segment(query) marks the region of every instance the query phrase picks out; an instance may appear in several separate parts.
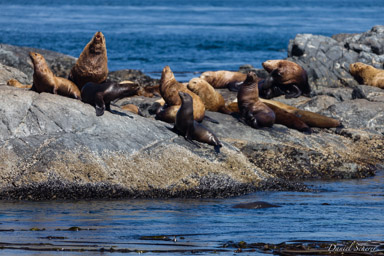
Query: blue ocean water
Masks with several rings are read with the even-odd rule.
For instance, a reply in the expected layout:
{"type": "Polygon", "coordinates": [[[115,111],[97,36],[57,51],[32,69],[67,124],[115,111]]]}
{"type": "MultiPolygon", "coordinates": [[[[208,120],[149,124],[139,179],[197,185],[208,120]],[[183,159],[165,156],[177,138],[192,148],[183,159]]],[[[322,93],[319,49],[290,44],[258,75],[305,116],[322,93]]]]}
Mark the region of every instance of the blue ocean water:
{"type": "Polygon", "coordinates": [[[83,48],[96,31],[102,31],[106,36],[110,70],[129,69],[138,69],[158,78],[163,67],[168,64],[181,80],[189,78],[196,72],[211,70],[237,70],[241,64],[250,64],[260,68],[262,62],[269,59],[285,58],[289,40],[299,33],[309,33],[330,36],[337,33],[359,33],[369,30],[373,25],[384,24],[384,0],[324,0],[320,1],[310,0],[187,0],[108,0],[60,0],[56,1],[40,0],[0,0],[0,43],[48,49],[78,57],[83,48]]]}
{"type": "MultiPolygon", "coordinates": [[[[162,255],[179,255],[181,250],[187,250],[181,255],[196,255],[192,250],[207,249],[211,253],[215,250],[226,250],[216,255],[234,255],[235,248],[223,248],[223,245],[231,241],[236,243],[243,241],[250,243],[279,243],[291,240],[310,240],[333,241],[341,240],[374,241],[384,241],[384,201],[383,186],[384,172],[380,172],[376,177],[360,180],[351,180],[309,183],[321,192],[260,192],[236,198],[218,199],[125,200],[103,201],[90,201],[16,202],[0,202],[0,255],[127,255],[126,253],[88,252],[79,253],[73,252],[60,252],[61,249],[82,248],[86,250],[108,248],[151,251],[144,255],[159,255],[158,251],[163,251],[162,255]],[[277,208],[257,209],[233,209],[234,204],[264,201],[281,206],[277,208]],[[141,236],[164,236],[177,241],[168,241],[140,240],[141,236]],[[29,250],[17,249],[19,247],[41,248],[34,252],[29,250]],[[71,227],[80,227],[80,231],[65,231],[71,227]],[[44,251],[42,248],[58,248],[58,251],[44,251]],[[36,227],[41,231],[30,231],[36,227]]],[[[243,255],[265,255],[261,251],[243,255]]]]}

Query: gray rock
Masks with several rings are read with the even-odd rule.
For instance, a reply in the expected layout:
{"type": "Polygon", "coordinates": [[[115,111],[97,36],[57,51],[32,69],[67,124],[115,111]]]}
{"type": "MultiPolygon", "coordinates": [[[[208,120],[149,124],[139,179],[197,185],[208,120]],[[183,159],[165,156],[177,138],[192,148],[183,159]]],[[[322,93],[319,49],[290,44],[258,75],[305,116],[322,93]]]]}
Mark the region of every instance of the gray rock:
{"type": "Polygon", "coordinates": [[[0,44],[0,62],[5,65],[15,68],[21,71],[27,75],[28,80],[25,82],[31,84],[33,80],[33,66],[30,60],[29,56],[29,52],[33,51],[42,54],[46,60],[52,71],[56,76],[64,77],[68,77],[70,70],[75,63],[76,62],[76,58],[67,55],[52,51],[33,48],[27,47],[21,47],[10,45],[4,44],[0,44]]]}
{"type": "Polygon", "coordinates": [[[298,63],[307,71],[311,87],[316,90],[322,87],[328,87],[332,88],[339,87],[346,87],[355,88],[358,84],[349,72],[349,64],[356,62],[362,62],[379,68],[383,68],[384,58],[384,26],[375,26],[370,31],[359,34],[345,34],[335,35],[331,38],[323,36],[307,34],[298,34],[295,39],[291,40],[288,47],[288,60],[298,63]]]}
{"type": "Polygon", "coordinates": [[[17,69],[0,63],[0,85],[6,85],[7,81],[11,79],[16,79],[20,82],[24,84],[28,83],[29,81],[29,79],[26,74],[17,69]]]}

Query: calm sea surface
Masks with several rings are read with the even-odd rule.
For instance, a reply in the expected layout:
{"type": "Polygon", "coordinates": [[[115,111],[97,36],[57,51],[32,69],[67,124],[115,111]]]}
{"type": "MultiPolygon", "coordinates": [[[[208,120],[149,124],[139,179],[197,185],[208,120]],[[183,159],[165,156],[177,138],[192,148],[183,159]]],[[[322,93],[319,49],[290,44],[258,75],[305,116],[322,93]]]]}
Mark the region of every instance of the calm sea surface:
{"type": "MultiPolygon", "coordinates": [[[[329,36],[336,33],[356,33],[369,30],[373,25],[384,24],[384,1],[365,0],[331,1],[298,0],[254,1],[248,0],[160,1],[154,0],[138,1],[88,1],[0,0],[0,43],[49,49],[77,57],[96,31],[101,30],[106,36],[110,70],[129,69],[138,69],[157,78],[165,65],[170,65],[179,80],[187,80],[203,70],[237,70],[241,64],[252,64],[258,68],[265,59],[285,58],[288,42],[298,33],[311,33],[329,36]]],[[[360,240],[384,240],[384,211],[383,172],[376,177],[363,180],[312,183],[322,192],[312,193],[274,192],[263,192],[237,198],[204,200],[144,200],[53,202],[0,202],[0,249],[6,243],[16,244],[20,247],[48,243],[58,247],[107,248],[174,251],[178,249],[204,248],[215,249],[229,241],[264,242],[276,243],[296,239],[339,240],[343,239],[360,240]],[[231,208],[235,203],[265,201],[282,206],[278,208],[251,210],[231,208]],[[177,241],[150,241],[140,240],[140,236],[165,235],[171,238],[176,237],[177,241]],[[84,229],[76,232],[62,230],[77,226],[84,229]],[[27,231],[32,228],[45,229],[41,231],[27,231]]],[[[14,249],[0,250],[0,255],[68,255],[61,252],[37,252],[14,249]]],[[[233,255],[232,249],[219,255],[233,255]]]]}
{"type": "Polygon", "coordinates": [[[0,0],[0,43],[4,43],[48,49],[78,57],[84,47],[96,31],[101,30],[106,36],[110,70],[129,69],[139,69],[154,77],[159,77],[161,69],[168,64],[174,72],[183,72],[176,75],[178,79],[183,80],[193,77],[193,72],[224,69],[237,70],[241,64],[251,64],[259,68],[264,60],[287,57],[286,51],[289,41],[299,33],[310,33],[330,36],[336,33],[357,33],[369,30],[373,25],[384,24],[384,1],[380,0],[294,0],[168,0],[119,0],[113,1],[89,0],[0,0]]]}

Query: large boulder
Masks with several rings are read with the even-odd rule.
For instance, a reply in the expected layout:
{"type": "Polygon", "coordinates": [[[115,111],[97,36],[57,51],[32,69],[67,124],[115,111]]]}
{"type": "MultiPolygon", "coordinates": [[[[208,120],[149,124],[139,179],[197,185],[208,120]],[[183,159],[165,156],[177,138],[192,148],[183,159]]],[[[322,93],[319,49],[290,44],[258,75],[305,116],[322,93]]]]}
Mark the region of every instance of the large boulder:
{"type": "Polygon", "coordinates": [[[9,79],[15,79],[24,84],[29,83],[30,80],[27,75],[18,69],[5,65],[4,65],[0,63],[0,85],[5,85],[9,79]]]}

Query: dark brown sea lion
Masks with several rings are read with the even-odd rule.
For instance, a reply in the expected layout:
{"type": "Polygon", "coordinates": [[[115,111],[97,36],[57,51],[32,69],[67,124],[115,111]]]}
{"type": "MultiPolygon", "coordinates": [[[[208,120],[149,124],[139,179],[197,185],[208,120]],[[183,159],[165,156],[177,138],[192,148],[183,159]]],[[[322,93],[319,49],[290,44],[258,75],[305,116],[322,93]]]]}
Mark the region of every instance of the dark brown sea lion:
{"type": "Polygon", "coordinates": [[[33,83],[31,90],[41,93],[42,92],[46,92],[74,98],[77,99],[81,99],[81,95],[80,91],[76,85],[72,82],[64,78],[56,77],[52,72],[48,66],[45,59],[40,53],[30,52],[30,57],[34,66],[33,83]]]}
{"type": "Polygon", "coordinates": [[[258,87],[258,79],[255,72],[251,71],[247,74],[247,78],[241,86],[237,96],[238,104],[239,111],[241,116],[241,121],[249,125],[254,128],[265,127],[272,127],[275,121],[275,113],[267,106],[259,100],[258,87]]]}
{"type": "Polygon", "coordinates": [[[384,89],[384,70],[375,68],[375,67],[359,62],[357,62],[350,65],[350,72],[355,79],[361,84],[368,85],[384,89]]]}
{"type": "Polygon", "coordinates": [[[108,64],[106,44],[105,38],[102,32],[96,32],[91,40],[85,47],[79,57],[76,63],[71,70],[69,76],[69,80],[73,81],[80,89],[84,86],[87,82],[100,83],[104,82],[107,78],[108,74],[108,64]]]}
{"type": "Polygon", "coordinates": [[[175,123],[174,128],[179,134],[183,136],[189,141],[194,140],[212,145],[213,145],[217,151],[222,145],[221,143],[215,135],[201,124],[195,121],[193,116],[193,98],[187,93],[180,91],[178,93],[180,97],[182,102],[181,106],[176,115],[176,119],[175,123]]]}
{"type": "Polygon", "coordinates": [[[260,98],[260,101],[264,103],[269,105],[273,105],[290,113],[294,115],[309,126],[311,127],[326,128],[332,128],[339,127],[342,125],[340,121],[320,114],[312,112],[299,109],[280,102],[271,100],[263,99],[260,98]]]}
{"type": "Polygon", "coordinates": [[[167,110],[167,108],[174,106],[181,106],[181,101],[180,97],[177,93],[181,91],[189,94],[193,99],[193,109],[194,119],[198,121],[202,121],[205,115],[205,108],[204,104],[198,95],[189,90],[186,86],[179,82],[175,79],[174,75],[169,66],[165,66],[163,70],[160,82],[160,93],[165,101],[166,105],[160,112],[159,110],[159,115],[157,115],[158,119],[168,122],[173,119],[172,123],[175,122],[176,116],[173,116],[173,114],[176,114],[175,107],[171,110],[167,110]],[[166,120],[161,118],[165,116],[166,120]]]}
{"type": "Polygon", "coordinates": [[[19,82],[19,81],[15,79],[11,79],[7,81],[7,85],[10,86],[17,87],[15,88],[29,89],[33,86],[31,85],[25,85],[19,82]]]}
{"type": "Polygon", "coordinates": [[[96,115],[99,116],[103,115],[105,110],[111,111],[110,106],[110,102],[116,99],[118,99],[131,96],[136,95],[139,88],[138,84],[120,84],[112,82],[108,82],[100,84],[89,82],[83,86],[81,91],[82,101],[89,104],[95,106],[96,110],[96,115]]]}
{"type": "Polygon", "coordinates": [[[246,74],[240,72],[226,71],[222,70],[220,71],[207,71],[201,74],[200,78],[204,79],[206,81],[215,88],[229,88],[229,89],[234,91],[238,91],[239,85],[243,83],[247,76],[246,74]]]}
{"type": "Polygon", "coordinates": [[[260,209],[276,207],[280,207],[280,206],[261,201],[255,201],[257,202],[245,203],[237,204],[232,207],[234,208],[251,209],[260,209]]]}
{"type": "Polygon", "coordinates": [[[264,87],[272,90],[272,92],[267,93],[261,92],[261,95],[267,94],[270,97],[274,97],[282,95],[280,94],[285,94],[286,98],[290,98],[299,97],[300,95],[309,96],[310,92],[311,92],[306,71],[299,65],[293,62],[285,60],[268,60],[262,64],[265,70],[269,72],[270,76],[266,78],[264,87]]]}
{"type": "Polygon", "coordinates": [[[207,82],[203,79],[199,78],[194,78],[189,81],[189,82],[187,86],[190,90],[199,96],[203,102],[205,106],[205,109],[211,111],[215,112],[219,112],[227,114],[231,114],[232,112],[226,107],[225,102],[225,101],[222,95],[218,92],[207,82]]]}

